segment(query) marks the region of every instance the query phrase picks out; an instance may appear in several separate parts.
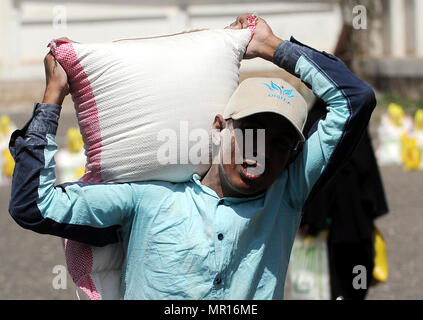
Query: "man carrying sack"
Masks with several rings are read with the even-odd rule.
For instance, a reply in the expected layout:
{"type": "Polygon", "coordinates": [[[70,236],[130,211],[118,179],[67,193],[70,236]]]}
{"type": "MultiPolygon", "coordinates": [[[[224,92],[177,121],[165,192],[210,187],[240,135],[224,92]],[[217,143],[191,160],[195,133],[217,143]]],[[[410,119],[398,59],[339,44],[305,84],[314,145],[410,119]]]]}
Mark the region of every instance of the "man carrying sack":
{"type": "MultiPolygon", "coordinates": [[[[194,174],[189,182],[173,183],[161,181],[122,183],[94,183],[78,182],[55,186],[53,154],[58,150],[54,141],[62,102],[68,91],[66,74],[50,53],[45,60],[47,84],[43,101],[35,107],[32,118],[22,129],[14,132],[10,142],[10,150],[16,162],[9,212],[19,225],[40,233],[46,233],[98,246],[123,241],[126,248],[121,290],[123,299],[282,299],[287,268],[294,239],[300,222],[302,207],[334,174],[350,156],[367,125],[376,103],[373,91],[368,85],[351,73],[343,63],[333,55],[315,50],[292,39],[283,41],[274,35],[265,21],[257,17],[254,34],[247,48],[245,58],[259,57],[271,61],[302,80],[321,99],[327,103],[329,112],[325,118],[315,123],[306,140],[301,132],[305,123],[307,112],[305,101],[293,87],[279,79],[251,78],[242,82],[231,98],[223,114],[215,116],[213,144],[219,151],[210,168],[204,176],[194,174]],[[246,133],[249,129],[265,131],[264,140],[253,139],[253,157],[247,157],[242,153],[241,161],[236,162],[236,150],[243,149],[235,131],[246,133]],[[224,138],[229,133],[229,142],[224,138]],[[228,161],[222,161],[226,154],[228,161]]],[[[250,14],[244,14],[228,27],[235,29],[248,28],[250,14]]],[[[244,135],[246,146],[250,140],[244,135]]]]}

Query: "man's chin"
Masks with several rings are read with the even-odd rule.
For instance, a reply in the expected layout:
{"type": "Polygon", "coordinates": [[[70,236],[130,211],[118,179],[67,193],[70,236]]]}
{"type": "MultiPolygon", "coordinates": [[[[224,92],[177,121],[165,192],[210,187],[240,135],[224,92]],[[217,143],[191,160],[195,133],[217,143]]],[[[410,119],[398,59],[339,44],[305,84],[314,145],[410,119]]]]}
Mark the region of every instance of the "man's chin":
{"type": "Polygon", "coordinates": [[[238,165],[236,168],[232,168],[232,174],[225,174],[228,187],[241,196],[253,196],[264,192],[264,174],[258,175],[252,175],[244,169],[242,165],[238,165]]]}
{"type": "Polygon", "coordinates": [[[264,180],[264,174],[255,174],[247,171],[242,168],[239,172],[239,181],[237,184],[237,189],[241,192],[246,195],[255,195],[263,192],[264,180]]]}

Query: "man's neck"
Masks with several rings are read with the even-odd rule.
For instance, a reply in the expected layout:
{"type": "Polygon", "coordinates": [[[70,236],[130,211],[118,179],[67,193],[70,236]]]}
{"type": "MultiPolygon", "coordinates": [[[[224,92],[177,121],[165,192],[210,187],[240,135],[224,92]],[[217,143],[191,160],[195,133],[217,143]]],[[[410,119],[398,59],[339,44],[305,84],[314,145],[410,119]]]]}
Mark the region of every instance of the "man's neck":
{"type": "Polygon", "coordinates": [[[215,191],[220,198],[224,197],[223,191],[222,188],[221,179],[219,171],[219,167],[217,164],[213,164],[202,179],[201,182],[204,186],[206,186],[215,191]]]}
{"type": "Polygon", "coordinates": [[[238,193],[233,190],[227,186],[226,187],[225,179],[223,175],[225,174],[221,168],[218,164],[212,164],[212,165],[206,174],[200,182],[204,185],[215,191],[220,198],[227,197],[243,197],[244,195],[238,193]]]}

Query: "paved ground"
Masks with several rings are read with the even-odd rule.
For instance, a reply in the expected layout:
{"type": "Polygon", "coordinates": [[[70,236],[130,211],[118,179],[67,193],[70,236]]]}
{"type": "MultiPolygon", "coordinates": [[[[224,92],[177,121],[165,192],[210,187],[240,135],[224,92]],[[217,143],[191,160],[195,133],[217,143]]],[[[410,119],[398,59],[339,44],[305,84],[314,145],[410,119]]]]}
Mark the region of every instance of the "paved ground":
{"type": "MultiPolygon", "coordinates": [[[[422,194],[423,186],[423,172],[406,172],[400,167],[383,167],[381,171],[390,207],[390,213],[376,221],[385,238],[387,244],[390,276],[387,282],[371,289],[367,299],[423,299],[423,238],[421,234],[423,230],[422,194]]],[[[53,273],[53,268],[57,265],[66,265],[60,239],[45,235],[39,235],[21,228],[12,220],[8,213],[7,208],[10,195],[10,187],[0,187],[0,299],[76,299],[75,288],[70,278],[67,276],[67,290],[58,290],[53,288],[53,279],[58,275],[53,273]]],[[[76,125],[74,113],[71,108],[63,108],[58,134],[61,138],[69,125],[76,125]]],[[[13,108],[13,112],[8,110],[16,124],[21,126],[30,114],[30,109],[13,108]]],[[[374,125],[370,131],[374,132],[374,125]]],[[[64,142],[62,138],[59,143],[64,142]]]]}

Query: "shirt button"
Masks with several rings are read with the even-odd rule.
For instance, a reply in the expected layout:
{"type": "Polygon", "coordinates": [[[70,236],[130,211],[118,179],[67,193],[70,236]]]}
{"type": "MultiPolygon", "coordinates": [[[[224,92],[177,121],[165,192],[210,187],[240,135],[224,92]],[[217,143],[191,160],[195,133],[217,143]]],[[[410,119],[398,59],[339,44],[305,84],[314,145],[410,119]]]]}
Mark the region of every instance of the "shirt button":
{"type": "Polygon", "coordinates": [[[217,285],[221,284],[222,280],[220,277],[216,277],[214,281],[215,284],[217,285]]]}
{"type": "Polygon", "coordinates": [[[218,235],[218,239],[221,240],[224,238],[223,234],[221,233],[219,234],[218,235]]]}

